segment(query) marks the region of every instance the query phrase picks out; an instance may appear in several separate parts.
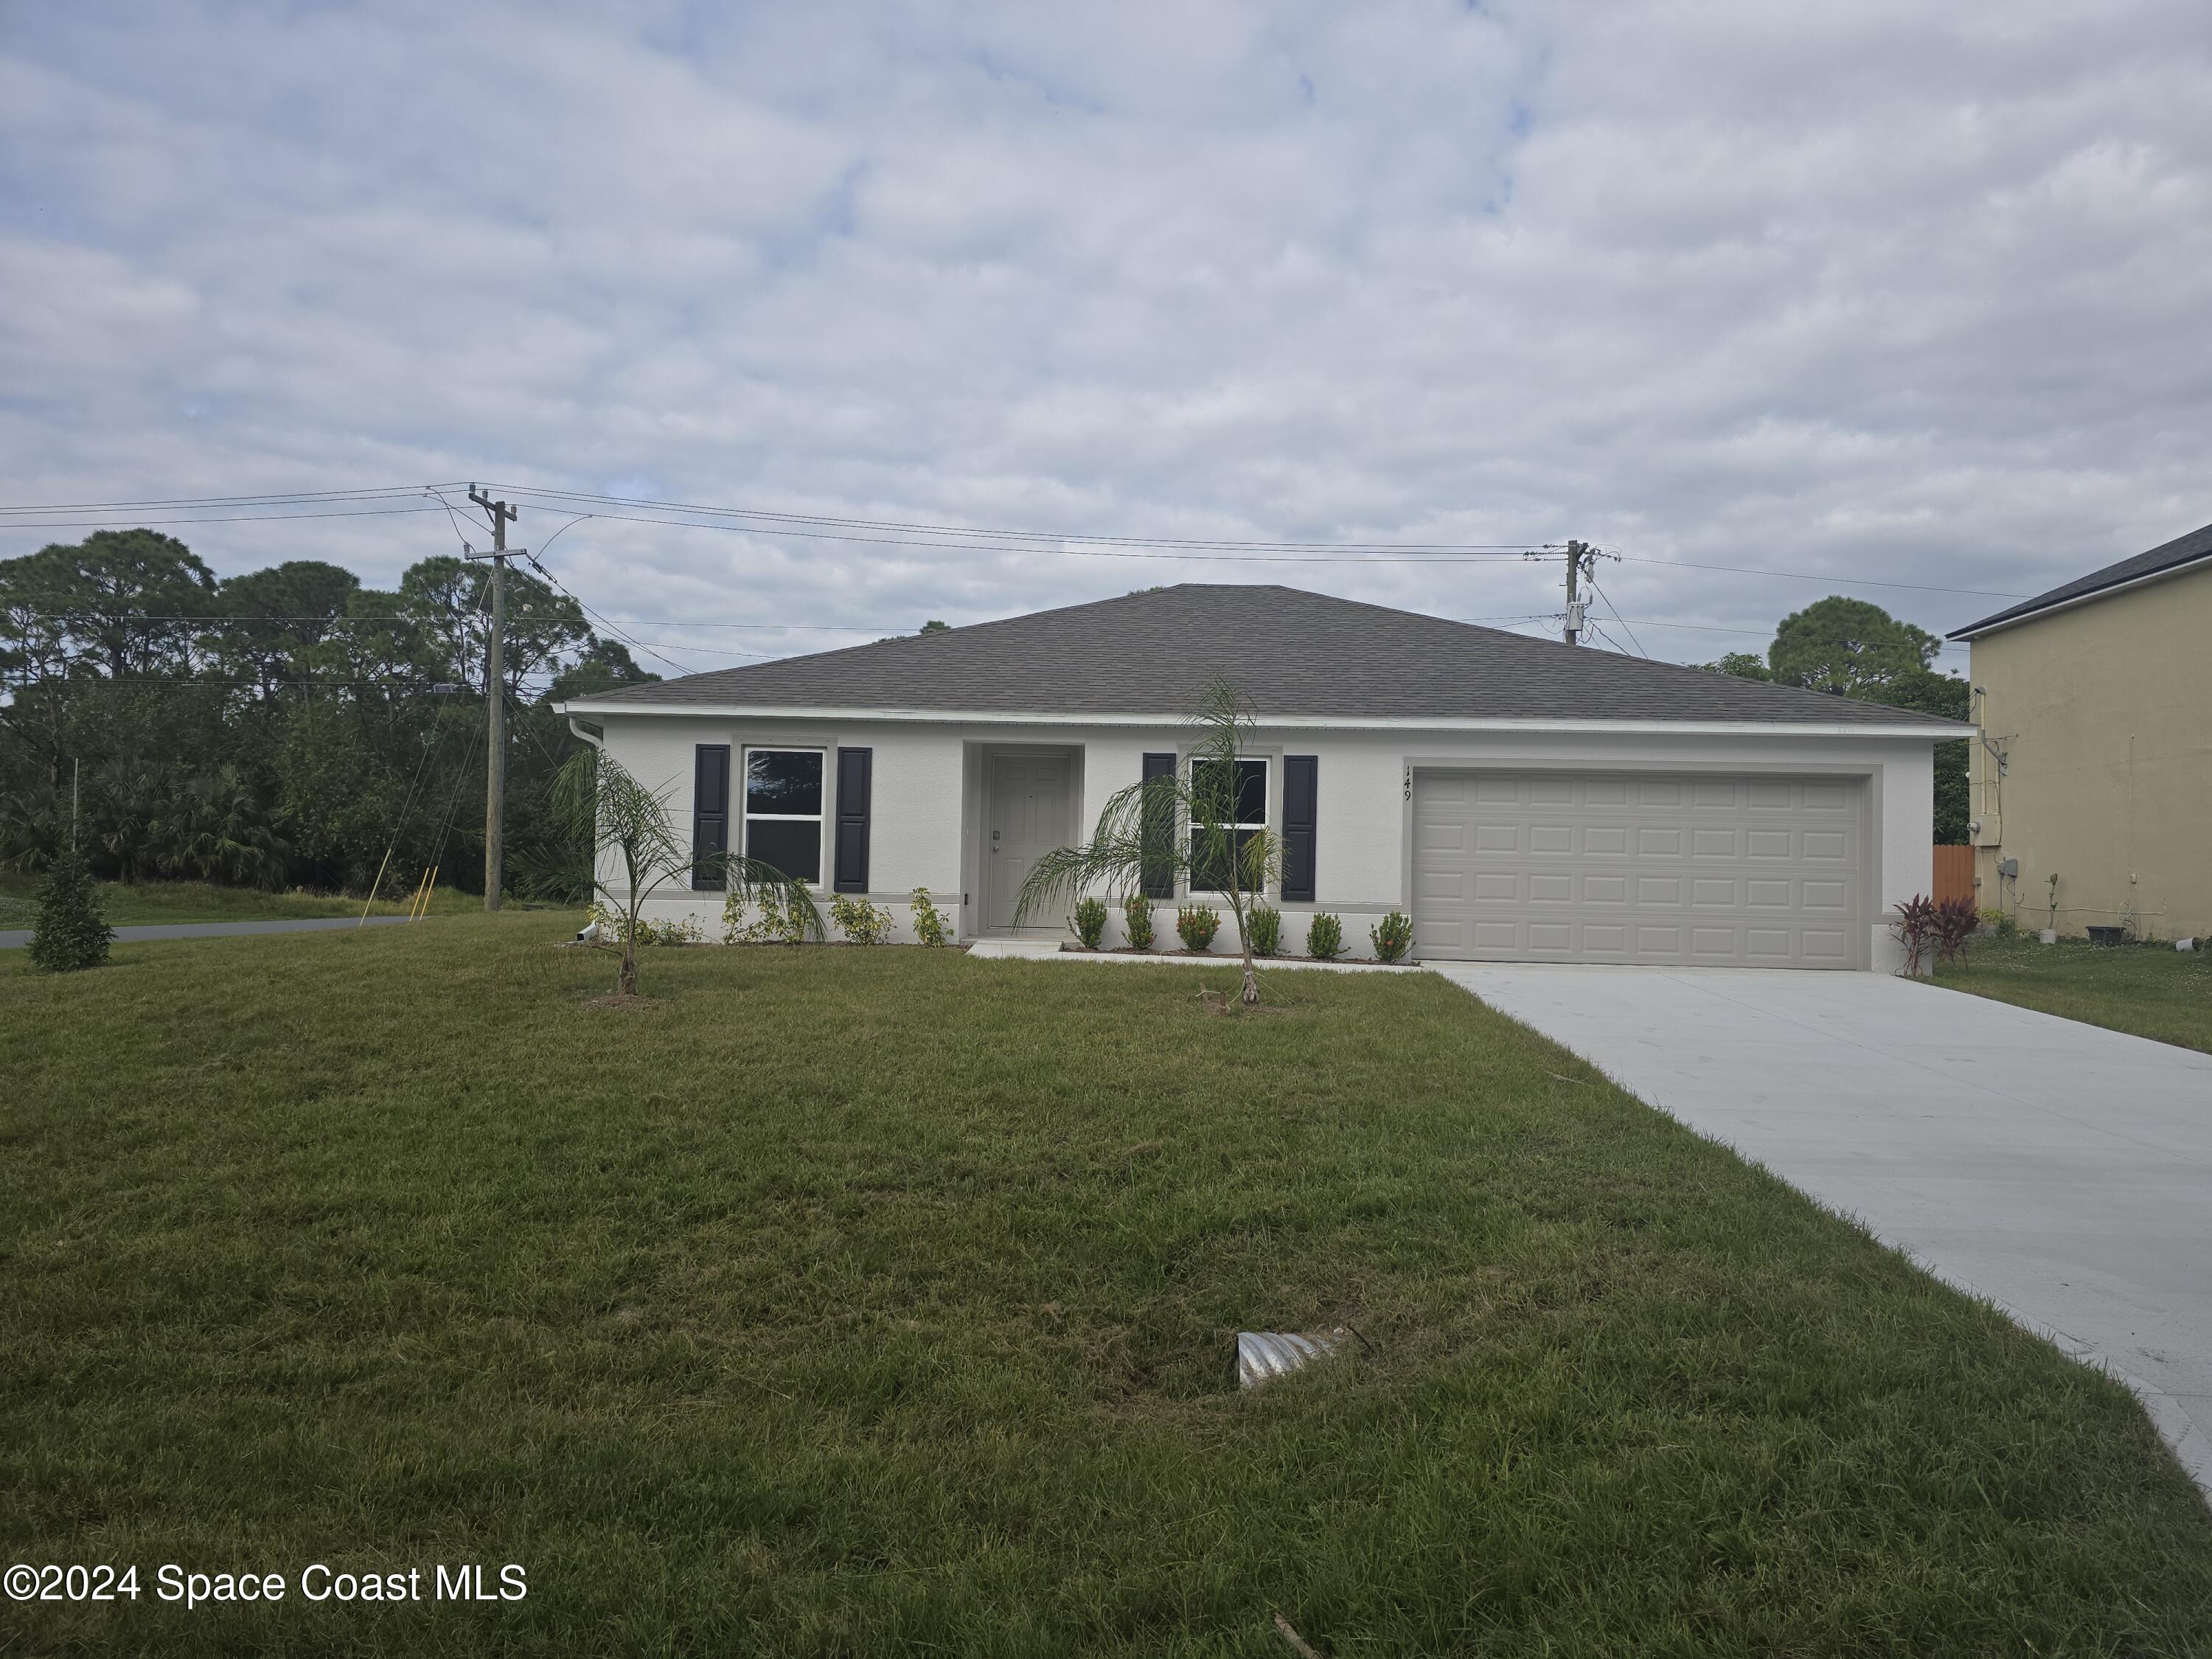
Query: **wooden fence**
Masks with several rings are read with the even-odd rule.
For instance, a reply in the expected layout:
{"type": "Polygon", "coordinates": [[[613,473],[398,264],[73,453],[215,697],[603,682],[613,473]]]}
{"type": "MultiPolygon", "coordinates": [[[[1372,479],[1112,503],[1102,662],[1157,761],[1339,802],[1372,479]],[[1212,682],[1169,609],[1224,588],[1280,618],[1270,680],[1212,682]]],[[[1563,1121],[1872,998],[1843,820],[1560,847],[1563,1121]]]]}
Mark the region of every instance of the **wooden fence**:
{"type": "Polygon", "coordinates": [[[1936,845],[1933,848],[1932,898],[1939,902],[1954,898],[1963,898],[1972,902],[1975,897],[1974,876],[1974,849],[1969,846],[1936,845]]]}

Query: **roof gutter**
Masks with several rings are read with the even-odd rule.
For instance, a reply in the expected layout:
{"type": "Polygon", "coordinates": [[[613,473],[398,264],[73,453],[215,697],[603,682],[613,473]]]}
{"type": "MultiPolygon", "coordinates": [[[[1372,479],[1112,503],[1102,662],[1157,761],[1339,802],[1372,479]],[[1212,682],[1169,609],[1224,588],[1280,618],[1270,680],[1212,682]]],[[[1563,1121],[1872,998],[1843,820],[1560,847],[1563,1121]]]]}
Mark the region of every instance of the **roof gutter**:
{"type": "MultiPolygon", "coordinates": [[[[1458,717],[1261,716],[1255,722],[1261,729],[1315,730],[1652,734],[1906,738],[1942,740],[1970,737],[1978,729],[1970,724],[1929,718],[1908,723],[1458,717]]],[[[577,701],[556,706],[573,721],[577,715],[678,716],[728,719],[1027,726],[1184,727],[1188,717],[1172,714],[1085,714],[850,707],[577,701]]]]}
{"type": "Polygon", "coordinates": [[[1947,640],[1972,640],[2188,572],[2212,560],[2212,549],[2179,563],[2031,610],[1973,625],[1946,635],[1947,640]]]}

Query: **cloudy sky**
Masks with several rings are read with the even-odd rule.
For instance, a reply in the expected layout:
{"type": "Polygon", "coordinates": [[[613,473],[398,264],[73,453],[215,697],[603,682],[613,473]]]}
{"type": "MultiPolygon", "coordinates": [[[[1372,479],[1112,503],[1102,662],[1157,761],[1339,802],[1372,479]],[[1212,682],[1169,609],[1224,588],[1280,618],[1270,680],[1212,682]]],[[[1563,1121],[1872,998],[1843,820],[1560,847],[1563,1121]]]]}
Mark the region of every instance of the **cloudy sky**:
{"type": "MultiPolygon", "coordinates": [[[[1621,645],[1684,661],[1762,646],[1778,617],[1830,591],[1856,593],[1940,629],[2212,519],[2212,12],[2199,0],[1847,0],[1819,8],[1742,0],[1557,4],[683,5],[0,3],[0,464],[12,505],[335,490],[462,480],[875,521],[1271,544],[1531,545],[1579,536],[1612,550],[1597,617],[1621,645]]],[[[1556,626],[1559,566],[1506,560],[1164,559],[1095,543],[942,546],[665,524],[620,506],[589,520],[530,505],[516,535],[591,605],[677,663],[696,668],[1189,580],[1284,581],[1448,616],[1556,626]]],[[[444,511],[431,510],[179,529],[220,572],[323,556],[386,584],[411,560],[459,545],[444,511]]],[[[0,517],[0,557],[84,531],[0,517]]]]}

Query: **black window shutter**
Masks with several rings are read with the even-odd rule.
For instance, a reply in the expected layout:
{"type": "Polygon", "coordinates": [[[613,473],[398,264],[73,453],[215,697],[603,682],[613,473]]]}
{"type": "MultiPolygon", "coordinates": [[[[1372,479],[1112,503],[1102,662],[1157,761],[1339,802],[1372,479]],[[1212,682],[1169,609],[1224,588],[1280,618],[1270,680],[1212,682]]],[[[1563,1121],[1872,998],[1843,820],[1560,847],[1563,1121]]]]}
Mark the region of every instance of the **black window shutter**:
{"type": "Polygon", "coordinates": [[[837,750],[837,785],[833,890],[841,893],[866,893],[869,886],[869,847],[872,791],[872,749],[841,747],[837,750]]]}
{"type": "Polygon", "coordinates": [[[1316,842],[1317,816],[1317,756],[1285,756],[1284,837],[1282,896],[1285,902],[1313,902],[1316,898],[1316,842]]]}
{"type": "MultiPolygon", "coordinates": [[[[1172,805],[1165,799],[1155,799],[1149,791],[1144,806],[1140,832],[1148,848],[1158,847],[1162,855],[1145,859],[1141,886],[1144,896],[1157,899],[1172,899],[1175,896],[1175,871],[1172,849],[1174,830],[1172,805]]],[[[1148,782],[1157,778],[1174,778],[1177,769],[1176,755],[1170,753],[1146,753],[1142,758],[1142,778],[1148,782]]]]}
{"type": "Polygon", "coordinates": [[[695,763],[692,888],[696,890],[720,890],[726,877],[718,856],[728,852],[730,745],[700,744],[695,750],[695,763]]]}

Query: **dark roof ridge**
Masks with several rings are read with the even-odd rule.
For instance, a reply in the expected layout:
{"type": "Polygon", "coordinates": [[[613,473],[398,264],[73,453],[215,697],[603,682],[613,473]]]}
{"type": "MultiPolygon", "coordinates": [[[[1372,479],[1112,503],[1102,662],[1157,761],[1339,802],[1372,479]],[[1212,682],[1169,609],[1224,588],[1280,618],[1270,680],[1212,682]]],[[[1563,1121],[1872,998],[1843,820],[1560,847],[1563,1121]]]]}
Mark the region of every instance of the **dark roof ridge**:
{"type": "Polygon", "coordinates": [[[1249,696],[1261,720],[1436,721],[1565,720],[1765,725],[1927,726],[1957,729],[1954,723],[1912,711],[1610,653],[1278,584],[1183,583],[953,629],[722,669],[574,700],[578,705],[644,710],[714,706],[894,709],[1052,718],[1188,714],[1215,673],[1225,674],[1249,696]]]}
{"type": "Polygon", "coordinates": [[[2065,583],[1947,635],[1949,640],[1972,639],[1975,635],[2140,580],[2170,573],[2212,556],[2212,525],[2209,525],[2065,583]]]}

